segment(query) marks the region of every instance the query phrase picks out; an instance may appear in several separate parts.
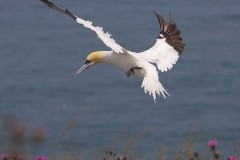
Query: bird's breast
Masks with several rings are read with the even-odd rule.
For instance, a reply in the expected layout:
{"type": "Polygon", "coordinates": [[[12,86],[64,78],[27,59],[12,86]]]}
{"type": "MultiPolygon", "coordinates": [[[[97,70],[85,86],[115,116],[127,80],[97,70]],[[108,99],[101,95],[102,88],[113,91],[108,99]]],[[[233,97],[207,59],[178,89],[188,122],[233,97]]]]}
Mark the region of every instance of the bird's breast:
{"type": "MultiPolygon", "coordinates": [[[[102,62],[105,63],[107,63],[115,66],[125,71],[126,72],[133,67],[142,67],[140,66],[139,65],[140,61],[136,58],[131,55],[125,54],[120,54],[112,53],[110,54],[104,58],[102,62]]],[[[137,75],[142,77],[143,75],[143,73],[139,70],[140,71],[136,71],[136,73],[137,75]]]]}

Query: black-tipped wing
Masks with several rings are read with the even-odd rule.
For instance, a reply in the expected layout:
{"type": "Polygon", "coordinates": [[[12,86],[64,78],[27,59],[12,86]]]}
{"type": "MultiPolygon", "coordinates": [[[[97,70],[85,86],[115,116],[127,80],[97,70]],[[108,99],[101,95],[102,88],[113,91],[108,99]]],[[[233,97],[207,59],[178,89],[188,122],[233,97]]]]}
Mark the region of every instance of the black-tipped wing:
{"type": "Polygon", "coordinates": [[[168,23],[166,23],[160,14],[156,13],[155,13],[158,19],[160,26],[160,33],[154,46],[147,50],[136,55],[139,55],[146,60],[152,63],[156,63],[158,69],[162,71],[163,72],[168,70],[171,69],[178,59],[180,54],[183,52],[185,44],[184,45],[183,40],[181,36],[181,33],[177,28],[176,24],[175,24],[170,16],[168,23]]]}
{"type": "Polygon", "coordinates": [[[85,27],[95,32],[99,38],[103,41],[104,44],[110,48],[116,53],[122,53],[127,54],[127,53],[132,55],[139,56],[152,63],[156,63],[158,69],[164,72],[172,68],[175,63],[176,63],[178,59],[180,54],[183,52],[185,44],[183,42],[183,38],[182,40],[180,29],[179,31],[177,27],[170,16],[169,22],[165,22],[161,15],[157,13],[155,13],[158,19],[160,26],[160,34],[154,46],[147,50],[138,54],[133,53],[135,52],[128,51],[118,44],[116,43],[114,39],[112,39],[110,34],[108,33],[104,33],[102,27],[94,26],[93,27],[92,22],[88,21],[86,21],[76,16],[67,10],[63,10],[47,0],[40,0],[51,8],[56,10],[70,17],[76,21],[77,23],[81,24],[85,27]]]}
{"type": "Polygon", "coordinates": [[[69,16],[75,20],[78,18],[75,16],[66,9],[65,11],[58,7],[54,5],[54,4],[47,0],[40,0],[51,8],[56,10],[62,13],[67,15],[68,16],[69,16]]]}
{"type": "Polygon", "coordinates": [[[102,40],[104,44],[113,50],[114,52],[119,53],[125,53],[125,49],[116,43],[114,39],[111,38],[111,34],[107,33],[104,33],[104,32],[102,28],[97,26],[96,27],[92,25],[92,22],[88,21],[86,21],[76,16],[67,10],[63,10],[52,3],[50,1],[46,0],[40,0],[51,8],[56,10],[70,17],[76,21],[77,23],[81,24],[85,27],[88,28],[96,33],[98,37],[102,40]]]}
{"type": "Polygon", "coordinates": [[[183,37],[182,39],[180,30],[177,29],[176,23],[174,23],[171,16],[170,17],[168,23],[164,21],[164,20],[160,14],[156,13],[155,13],[158,19],[160,26],[160,34],[158,38],[160,39],[162,38],[166,38],[166,42],[171,46],[180,54],[183,52],[185,44],[183,42],[183,37]]]}

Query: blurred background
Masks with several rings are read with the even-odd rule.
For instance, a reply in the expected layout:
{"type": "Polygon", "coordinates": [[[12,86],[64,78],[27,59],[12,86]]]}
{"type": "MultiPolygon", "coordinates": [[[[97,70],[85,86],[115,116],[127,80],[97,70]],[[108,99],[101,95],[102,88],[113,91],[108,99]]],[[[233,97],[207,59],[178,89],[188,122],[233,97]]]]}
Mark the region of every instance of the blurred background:
{"type": "MultiPolygon", "coordinates": [[[[116,152],[121,152],[129,140],[135,138],[137,133],[141,133],[133,150],[142,157],[150,157],[158,153],[161,146],[165,144],[170,158],[190,134],[194,136],[194,148],[199,151],[206,146],[209,139],[215,138],[219,140],[219,146],[223,155],[230,155],[239,141],[240,125],[240,86],[239,82],[240,68],[239,40],[240,34],[240,0],[206,0],[196,1],[186,0],[182,1],[174,0],[124,0],[118,1],[110,0],[52,1],[60,7],[66,8],[84,19],[92,21],[94,25],[101,26],[121,45],[129,50],[139,52],[147,49],[154,44],[159,33],[159,24],[153,12],[158,11],[167,20],[170,12],[182,34],[186,47],[177,64],[168,73],[159,73],[160,80],[168,90],[171,96],[166,99],[158,96],[156,105],[152,98],[141,89],[141,79],[134,77],[128,79],[123,71],[109,65],[103,64],[98,65],[77,76],[74,74],[85,61],[85,57],[91,52],[98,50],[109,50],[93,33],[65,16],[49,8],[39,0],[33,1],[2,0],[0,7],[0,51],[0,113],[1,121],[8,114],[14,115],[23,121],[27,121],[30,127],[39,124],[44,125],[48,130],[48,139],[39,152],[47,154],[51,154],[51,149],[62,133],[68,128],[66,134],[59,142],[57,150],[59,151],[71,149],[88,155],[97,150],[105,150],[112,149],[116,152]]],[[[9,143],[4,139],[0,139],[0,146],[9,143]]]]}

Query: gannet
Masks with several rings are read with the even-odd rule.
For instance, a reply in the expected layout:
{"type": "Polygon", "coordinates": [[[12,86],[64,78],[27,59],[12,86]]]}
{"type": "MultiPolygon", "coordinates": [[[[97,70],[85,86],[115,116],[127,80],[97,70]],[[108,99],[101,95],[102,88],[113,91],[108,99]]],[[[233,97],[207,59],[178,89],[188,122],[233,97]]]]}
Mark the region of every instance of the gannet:
{"type": "Polygon", "coordinates": [[[138,53],[128,50],[116,43],[115,41],[108,32],[104,32],[102,27],[97,26],[93,26],[91,21],[87,21],[73,14],[68,10],[64,10],[58,7],[51,2],[47,0],[40,0],[51,8],[56,10],[70,17],[78,23],[91,30],[96,33],[97,37],[101,39],[105,45],[112,49],[109,51],[96,51],[89,54],[86,58],[85,64],[76,72],[77,75],[86,69],[96,64],[101,63],[105,63],[113,65],[125,71],[127,77],[130,77],[132,75],[136,75],[143,79],[141,87],[143,88],[145,93],[149,93],[153,98],[156,104],[156,95],[163,96],[166,100],[166,95],[170,96],[164,86],[160,83],[158,74],[158,70],[164,72],[170,70],[173,66],[177,62],[180,55],[183,51],[185,46],[180,30],[177,29],[176,23],[174,23],[170,15],[167,23],[158,12],[154,12],[157,17],[158,21],[160,25],[160,33],[157,38],[156,43],[152,47],[145,51],[138,53]]]}

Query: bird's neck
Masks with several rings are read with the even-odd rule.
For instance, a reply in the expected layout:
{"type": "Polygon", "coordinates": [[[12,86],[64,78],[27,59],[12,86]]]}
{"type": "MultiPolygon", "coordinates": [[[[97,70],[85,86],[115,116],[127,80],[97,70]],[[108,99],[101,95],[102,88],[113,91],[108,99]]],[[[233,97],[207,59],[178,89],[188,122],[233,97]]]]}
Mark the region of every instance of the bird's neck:
{"type": "Polygon", "coordinates": [[[99,52],[101,56],[101,60],[98,62],[103,63],[114,64],[116,62],[117,58],[117,54],[113,53],[113,51],[99,51],[99,52]]]}
{"type": "Polygon", "coordinates": [[[124,70],[125,71],[126,71],[131,68],[131,67],[136,66],[135,62],[133,58],[124,54],[119,54],[115,53],[112,51],[101,51],[101,60],[99,62],[101,63],[105,63],[113,65],[119,68],[124,70]]]}

